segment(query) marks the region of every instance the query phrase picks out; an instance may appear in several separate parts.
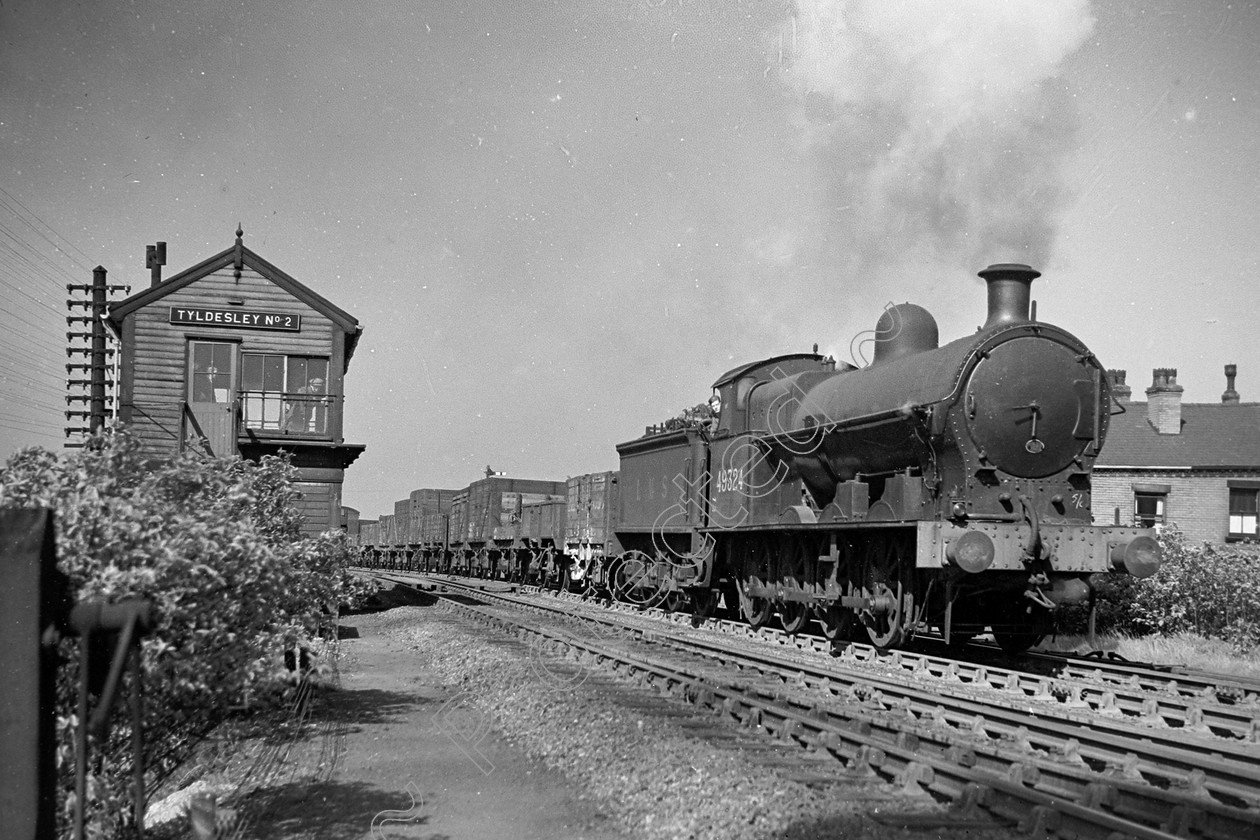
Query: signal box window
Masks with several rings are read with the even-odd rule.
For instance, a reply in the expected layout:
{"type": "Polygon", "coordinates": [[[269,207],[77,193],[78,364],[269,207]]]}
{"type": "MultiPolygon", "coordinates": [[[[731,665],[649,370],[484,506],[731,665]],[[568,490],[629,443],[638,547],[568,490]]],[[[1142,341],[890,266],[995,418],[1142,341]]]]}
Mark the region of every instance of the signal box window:
{"type": "Polygon", "coordinates": [[[192,365],[189,383],[191,401],[201,403],[217,403],[224,404],[232,401],[231,384],[232,361],[235,348],[232,344],[217,342],[194,342],[191,347],[192,365]]]}
{"type": "Polygon", "coordinates": [[[278,354],[257,354],[245,353],[242,357],[242,405],[244,426],[250,429],[297,434],[325,434],[327,430],[327,395],[328,359],[321,357],[287,356],[278,354]]]}
{"type": "Polygon", "coordinates": [[[1258,497],[1260,491],[1253,489],[1239,489],[1231,488],[1229,492],[1229,517],[1228,540],[1257,539],[1260,535],[1258,528],[1258,497]]]}
{"type": "Polygon", "coordinates": [[[1141,527],[1150,527],[1161,526],[1165,524],[1165,507],[1166,495],[1161,493],[1155,493],[1135,492],[1135,523],[1141,527]]]}

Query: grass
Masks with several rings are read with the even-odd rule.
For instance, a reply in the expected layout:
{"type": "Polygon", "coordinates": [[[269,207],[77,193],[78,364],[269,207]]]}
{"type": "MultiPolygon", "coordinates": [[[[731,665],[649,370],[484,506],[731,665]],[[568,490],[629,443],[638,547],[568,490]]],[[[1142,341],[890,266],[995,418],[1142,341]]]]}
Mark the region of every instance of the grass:
{"type": "Polygon", "coordinates": [[[1241,653],[1234,645],[1223,641],[1184,633],[1171,636],[1154,635],[1137,638],[1111,634],[1100,634],[1093,646],[1085,636],[1060,636],[1046,639],[1038,648],[1042,650],[1057,652],[1085,653],[1096,650],[1115,653],[1129,660],[1166,665],[1179,665],[1196,670],[1260,679],[1260,648],[1241,653]]]}

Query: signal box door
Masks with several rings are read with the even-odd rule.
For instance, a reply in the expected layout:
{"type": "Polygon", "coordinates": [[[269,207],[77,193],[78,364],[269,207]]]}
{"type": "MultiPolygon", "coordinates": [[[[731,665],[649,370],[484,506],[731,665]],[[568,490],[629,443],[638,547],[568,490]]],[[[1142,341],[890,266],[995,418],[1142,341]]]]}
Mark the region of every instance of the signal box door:
{"type": "Polygon", "coordinates": [[[203,442],[212,455],[221,456],[236,454],[235,404],[237,389],[236,344],[228,342],[189,341],[187,378],[187,407],[184,437],[186,446],[191,441],[203,442]]]}

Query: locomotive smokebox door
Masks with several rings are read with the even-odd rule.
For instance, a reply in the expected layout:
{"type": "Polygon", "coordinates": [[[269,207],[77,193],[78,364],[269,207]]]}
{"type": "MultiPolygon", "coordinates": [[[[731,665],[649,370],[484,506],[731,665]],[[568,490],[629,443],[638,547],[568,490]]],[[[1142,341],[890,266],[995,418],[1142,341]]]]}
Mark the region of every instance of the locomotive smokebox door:
{"type": "Polygon", "coordinates": [[[1098,370],[1085,357],[1068,347],[1029,336],[1002,342],[990,349],[974,368],[965,396],[965,411],[970,433],[991,464],[1012,475],[1024,478],[1041,478],[1060,472],[1094,440],[1099,392],[1098,370]]]}

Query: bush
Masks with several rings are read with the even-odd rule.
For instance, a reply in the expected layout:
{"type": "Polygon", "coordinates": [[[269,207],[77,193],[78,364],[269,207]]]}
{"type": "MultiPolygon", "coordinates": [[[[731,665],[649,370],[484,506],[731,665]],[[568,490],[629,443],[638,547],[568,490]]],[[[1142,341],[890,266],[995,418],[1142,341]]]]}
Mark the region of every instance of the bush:
{"type": "Polygon", "coordinates": [[[1244,547],[1211,544],[1189,545],[1178,531],[1168,528],[1159,537],[1165,560],[1156,574],[1139,582],[1135,590],[1129,629],[1136,633],[1157,633],[1164,635],[1191,632],[1206,638],[1226,640],[1241,650],[1249,650],[1260,643],[1260,556],[1244,547]]]}
{"type": "MultiPolygon", "coordinates": [[[[143,642],[146,766],[151,767],[229,709],[276,683],[282,645],[314,630],[323,613],[357,597],[361,588],[346,572],[351,554],[342,534],[333,532],[303,539],[294,470],[287,460],[267,457],[257,463],[184,454],[165,461],[144,463],[136,439],[121,432],[95,439],[92,445],[69,455],[28,448],[14,455],[0,472],[0,506],[47,507],[56,510],[58,568],[67,575],[74,599],[149,598],[157,608],[158,626],[143,642]]],[[[87,793],[92,837],[115,837],[130,821],[130,731],[126,715],[118,715],[108,744],[94,744],[92,754],[112,759],[94,764],[87,793]]],[[[73,813],[74,731],[78,676],[74,640],[65,640],[58,684],[58,761],[65,826],[73,813]]]]}
{"type": "MultiPolygon", "coordinates": [[[[1120,633],[1133,636],[1153,635],[1168,636],[1191,633],[1205,638],[1223,640],[1246,652],[1260,645],[1260,555],[1244,546],[1190,545],[1176,528],[1165,528],[1158,538],[1164,555],[1161,568],[1149,578],[1138,579],[1126,574],[1095,575],[1092,582],[1096,593],[1097,612],[1096,629],[1099,633],[1120,633]]],[[[1060,616],[1059,630],[1066,633],[1085,634],[1087,627],[1087,608],[1069,608],[1060,616]]]]}

